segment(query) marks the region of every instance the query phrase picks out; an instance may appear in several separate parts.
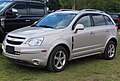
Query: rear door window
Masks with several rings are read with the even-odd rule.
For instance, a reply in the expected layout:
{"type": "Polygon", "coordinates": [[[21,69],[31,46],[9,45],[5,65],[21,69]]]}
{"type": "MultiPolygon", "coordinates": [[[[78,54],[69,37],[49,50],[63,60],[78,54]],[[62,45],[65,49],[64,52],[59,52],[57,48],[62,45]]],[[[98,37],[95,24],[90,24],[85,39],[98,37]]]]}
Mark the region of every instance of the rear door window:
{"type": "Polygon", "coordinates": [[[95,14],[93,15],[92,15],[94,23],[94,26],[101,26],[106,24],[105,21],[104,17],[102,16],[104,15],[95,14]]]}
{"type": "Polygon", "coordinates": [[[44,6],[39,4],[30,4],[29,8],[30,12],[29,10],[31,16],[32,15],[37,15],[44,16],[45,12],[44,10],[44,6]]]}

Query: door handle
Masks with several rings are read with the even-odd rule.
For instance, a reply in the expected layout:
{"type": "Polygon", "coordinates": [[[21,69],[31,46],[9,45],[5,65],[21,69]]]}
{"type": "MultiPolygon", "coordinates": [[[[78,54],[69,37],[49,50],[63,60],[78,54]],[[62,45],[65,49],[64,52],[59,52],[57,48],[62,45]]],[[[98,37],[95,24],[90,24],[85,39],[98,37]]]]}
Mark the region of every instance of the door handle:
{"type": "Polygon", "coordinates": [[[31,20],[24,20],[28,22],[31,20]]]}
{"type": "Polygon", "coordinates": [[[109,32],[109,29],[106,29],[106,32],[109,32]]]}
{"type": "Polygon", "coordinates": [[[95,34],[95,32],[91,31],[90,34],[91,35],[95,34]]]}

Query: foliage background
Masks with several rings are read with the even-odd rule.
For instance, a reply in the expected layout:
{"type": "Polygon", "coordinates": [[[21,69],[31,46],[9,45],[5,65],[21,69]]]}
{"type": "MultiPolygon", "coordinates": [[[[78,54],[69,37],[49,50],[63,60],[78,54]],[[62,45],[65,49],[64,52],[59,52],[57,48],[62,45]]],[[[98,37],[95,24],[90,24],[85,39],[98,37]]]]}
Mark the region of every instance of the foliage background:
{"type": "Polygon", "coordinates": [[[74,0],[59,0],[62,6],[62,8],[73,8],[74,2],[75,1],[75,5],[75,9],[79,10],[82,9],[90,8],[102,10],[108,12],[120,12],[120,0],[76,0],[72,1],[74,0]]]}
{"type": "MultiPolygon", "coordinates": [[[[119,13],[120,11],[120,0],[49,0],[49,3],[46,3],[51,10],[56,10],[61,8],[64,9],[73,9],[76,8],[74,9],[79,10],[89,8],[102,10],[108,12],[115,12],[119,13]]],[[[43,2],[47,0],[32,0],[35,1],[42,1],[43,2]]]]}

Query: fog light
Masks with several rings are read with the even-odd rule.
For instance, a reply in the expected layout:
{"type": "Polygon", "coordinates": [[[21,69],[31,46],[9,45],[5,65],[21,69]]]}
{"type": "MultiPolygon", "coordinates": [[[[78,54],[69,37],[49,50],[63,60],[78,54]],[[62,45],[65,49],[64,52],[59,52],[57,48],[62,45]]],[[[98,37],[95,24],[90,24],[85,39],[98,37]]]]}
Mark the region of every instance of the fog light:
{"type": "Polygon", "coordinates": [[[21,53],[22,52],[16,51],[15,50],[15,55],[20,55],[21,53]]]}
{"type": "Polygon", "coordinates": [[[34,65],[40,65],[40,60],[38,59],[33,59],[32,61],[34,65]]]}

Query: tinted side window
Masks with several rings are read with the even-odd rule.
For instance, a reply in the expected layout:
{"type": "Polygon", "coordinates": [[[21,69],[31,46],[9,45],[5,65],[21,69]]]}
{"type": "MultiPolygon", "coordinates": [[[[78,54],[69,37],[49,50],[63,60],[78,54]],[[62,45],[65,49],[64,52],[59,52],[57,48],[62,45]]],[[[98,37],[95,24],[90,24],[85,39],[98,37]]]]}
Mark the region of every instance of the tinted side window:
{"type": "Polygon", "coordinates": [[[21,4],[17,4],[12,8],[14,8],[18,10],[18,14],[27,14],[27,8],[26,4],[22,3],[21,4]]]}
{"type": "Polygon", "coordinates": [[[104,17],[107,25],[113,25],[113,23],[109,17],[105,16],[104,17]]]}
{"type": "Polygon", "coordinates": [[[88,15],[86,16],[84,16],[80,18],[76,24],[83,24],[85,28],[86,27],[91,27],[91,23],[90,16],[88,15]]]}
{"type": "Polygon", "coordinates": [[[105,21],[103,16],[101,15],[93,15],[92,18],[93,16],[94,25],[96,26],[100,26],[105,25],[105,21]]]}
{"type": "Polygon", "coordinates": [[[30,4],[30,15],[38,15],[43,16],[44,14],[44,6],[43,6],[39,4],[30,4]]]}

